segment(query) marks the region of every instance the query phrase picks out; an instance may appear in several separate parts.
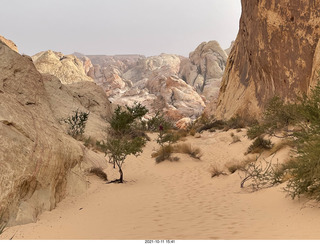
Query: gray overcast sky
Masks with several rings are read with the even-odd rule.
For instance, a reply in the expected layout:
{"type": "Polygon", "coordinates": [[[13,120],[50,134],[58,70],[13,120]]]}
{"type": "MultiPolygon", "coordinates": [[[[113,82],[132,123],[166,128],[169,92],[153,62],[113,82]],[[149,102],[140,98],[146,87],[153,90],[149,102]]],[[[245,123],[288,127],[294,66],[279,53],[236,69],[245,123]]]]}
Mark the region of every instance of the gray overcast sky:
{"type": "Polygon", "coordinates": [[[241,0],[26,0],[1,0],[0,11],[0,34],[16,43],[20,52],[30,55],[49,49],[69,54],[75,51],[87,54],[105,54],[109,55],[120,54],[142,54],[148,56],[164,53],[178,54],[187,56],[203,41],[217,40],[223,48],[228,48],[232,40],[236,38],[238,32],[241,9],[241,0]]]}

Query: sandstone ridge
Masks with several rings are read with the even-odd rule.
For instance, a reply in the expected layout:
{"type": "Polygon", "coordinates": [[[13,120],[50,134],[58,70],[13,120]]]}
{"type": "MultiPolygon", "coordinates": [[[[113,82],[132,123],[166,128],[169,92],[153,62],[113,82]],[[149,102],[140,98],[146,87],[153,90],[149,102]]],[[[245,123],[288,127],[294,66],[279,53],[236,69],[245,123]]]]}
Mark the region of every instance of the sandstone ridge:
{"type": "Polygon", "coordinates": [[[87,188],[86,176],[84,170],[89,167],[96,166],[105,166],[106,162],[103,156],[95,153],[84,147],[82,143],[74,139],[66,133],[66,125],[60,121],[73,113],[71,112],[78,108],[83,111],[91,111],[85,136],[91,136],[95,138],[105,138],[103,130],[107,125],[103,117],[110,117],[110,104],[104,92],[92,82],[79,83],[68,86],[61,83],[59,79],[48,74],[42,76],[36,69],[30,57],[22,56],[0,41],[0,129],[1,133],[0,140],[0,171],[1,175],[0,186],[0,210],[3,221],[7,221],[8,225],[23,224],[35,221],[41,212],[55,208],[56,204],[68,195],[79,194],[87,188]]]}

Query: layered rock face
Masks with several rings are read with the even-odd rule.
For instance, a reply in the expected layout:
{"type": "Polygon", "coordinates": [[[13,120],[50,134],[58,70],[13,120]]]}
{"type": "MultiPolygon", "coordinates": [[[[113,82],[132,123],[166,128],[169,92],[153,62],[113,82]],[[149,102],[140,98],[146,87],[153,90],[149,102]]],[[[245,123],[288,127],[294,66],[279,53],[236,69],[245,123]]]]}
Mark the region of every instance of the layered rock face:
{"type": "Polygon", "coordinates": [[[242,0],[242,15],[240,21],[240,29],[233,48],[230,54],[222,83],[217,106],[216,115],[220,117],[229,118],[237,114],[253,117],[258,116],[271,96],[277,95],[289,101],[296,99],[296,94],[308,92],[309,87],[317,80],[316,71],[319,64],[319,55],[316,51],[317,45],[319,50],[320,20],[320,0],[262,0],[258,1],[252,0],[242,0]]]}
{"type": "Polygon", "coordinates": [[[75,140],[66,133],[66,125],[61,120],[71,115],[73,110],[78,108],[82,111],[90,111],[86,134],[97,138],[106,136],[101,134],[107,126],[102,117],[110,117],[110,107],[108,99],[100,87],[91,82],[84,84],[79,83],[68,86],[63,85],[56,77],[47,74],[43,76],[36,69],[30,57],[20,55],[11,49],[0,41],[0,173],[0,211],[3,221],[9,221],[8,225],[29,223],[36,220],[37,216],[44,210],[52,210],[67,194],[78,194],[86,189],[87,185],[84,169],[93,166],[102,166],[106,164],[104,157],[93,152],[84,147],[81,142],[75,140]],[[91,128],[100,128],[101,132],[91,128]]]}
{"type": "Polygon", "coordinates": [[[201,94],[209,101],[217,98],[219,91],[221,81],[228,57],[224,50],[222,49],[217,41],[211,41],[207,43],[203,42],[197,47],[195,51],[191,52],[188,59],[183,60],[181,65],[179,74],[187,83],[195,88],[199,94],[201,94]]]}
{"type": "Polygon", "coordinates": [[[32,59],[38,71],[43,74],[46,73],[56,76],[64,84],[70,84],[75,82],[92,81],[94,80],[86,75],[85,70],[83,64],[76,56],[72,55],[63,55],[62,53],[50,51],[41,52],[33,56],[32,59]]]}

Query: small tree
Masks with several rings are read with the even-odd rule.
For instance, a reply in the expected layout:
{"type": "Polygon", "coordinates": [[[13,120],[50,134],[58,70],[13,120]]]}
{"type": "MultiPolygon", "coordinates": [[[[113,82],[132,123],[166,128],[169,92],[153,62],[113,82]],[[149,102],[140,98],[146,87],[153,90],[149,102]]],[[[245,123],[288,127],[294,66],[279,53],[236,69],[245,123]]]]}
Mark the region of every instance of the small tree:
{"type": "Polygon", "coordinates": [[[157,140],[156,139],[157,142],[160,146],[160,153],[156,160],[158,163],[170,158],[172,151],[172,147],[170,146],[178,140],[178,138],[172,131],[172,127],[173,127],[171,123],[165,120],[164,119],[160,125],[159,124],[158,130],[159,132],[157,140]]]}
{"type": "Polygon", "coordinates": [[[84,132],[89,115],[89,113],[83,112],[78,109],[74,111],[73,112],[75,113],[71,116],[70,116],[63,121],[69,125],[68,131],[68,134],[75,138],[82,135],[84,132]]]}
{"type": "Polygon", "coordinates": [[[118,167],[120,176],[117,180],[111,182],[123,183],[124,181],[123,172],[122,168],[126,158],[129,155],[139,156],[142,151],[143,146],[146,144],[146,139],[142,136],[137,136],[138,133],[135,131],[140,127],[136,125],[142,122],[142,117],[149,111],[139,103],[134,105],[133,107],[126,106],[124,109],[119,106],[116,108],[109,122],[111,127],[109,131],[109,136],[107,142],[103,146],[105,153],[109,158],[109,162],[118,167]]]}

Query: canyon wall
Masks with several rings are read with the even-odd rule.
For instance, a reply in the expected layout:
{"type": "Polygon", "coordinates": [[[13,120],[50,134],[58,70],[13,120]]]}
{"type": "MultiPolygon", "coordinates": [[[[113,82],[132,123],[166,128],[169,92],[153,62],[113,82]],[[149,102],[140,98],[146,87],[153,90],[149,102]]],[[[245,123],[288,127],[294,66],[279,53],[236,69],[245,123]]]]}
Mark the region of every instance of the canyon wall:
{"type": "Polygon", "coordinates": [[[42,74],[38,72],[32,61],[31,57],[19,54],[11,49],[4,43],[0,41],[0,175],[0,221],[6,221],[8,225],[23,224],[35,221],[41,212],[55,208],[56,204],[68,195],[79,194],[87,189],[87,183],[85,169],[95,166],[105,167],[107,163],[103,154],[98,154],[85,147],[82,142],[76,140],[67,134],[67,126],[62,120],[72,114],[74,110],[78,108],[82,111],[90,112],[88,123],[86,129],[86,137],[105,139],[107,124],[105,118],[110,117],[110,104],[105,94],[99,86],[92,82],[80,83],[64,86],[58,78],[49,74],[42,74]]]}
{"type": "Polygon", "coordinates": [[[311,85],[315,85],[317,78],[317,72],[320,66],[319,58],[320,14],[320,0],[242,0],[242,12],[238,36],[230,53],[221,86],[216,109],[213,103],[208,107],[215,111],[216,116],[227,119],[237,114],[253,117],[258,117],[268,100],[277,95],[288,101],[294,100],[297,94],[307,93],[311,85]]]}

